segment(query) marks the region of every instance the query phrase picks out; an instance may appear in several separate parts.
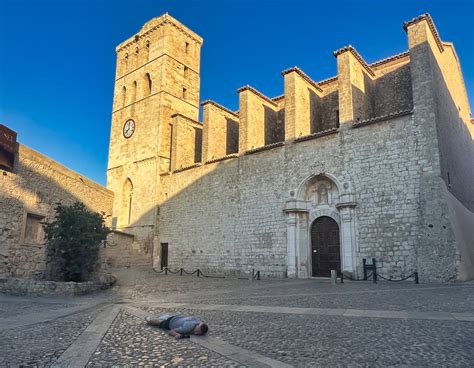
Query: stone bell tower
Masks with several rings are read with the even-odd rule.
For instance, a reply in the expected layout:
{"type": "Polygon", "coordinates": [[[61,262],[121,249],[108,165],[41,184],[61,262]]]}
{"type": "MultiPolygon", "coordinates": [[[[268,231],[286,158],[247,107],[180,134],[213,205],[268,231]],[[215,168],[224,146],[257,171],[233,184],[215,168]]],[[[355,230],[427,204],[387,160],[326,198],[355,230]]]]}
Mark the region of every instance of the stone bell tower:
{"type": "Polygon", "coordinates": [[[203,39],[168,14],[164,14],[147,22],[139,32],[116,47],[117,60],[107,176],[107,188],[115,193],[113,216],[113,225],[115,229],[131,233],[140,241],[152,241],[156,219],[156,206],[160,188],[160,173],[169,171],[171,152],[171,115],[178,113],[194,120],[198,120],[199,108],[200,74],[200,50],[203,39]]]}

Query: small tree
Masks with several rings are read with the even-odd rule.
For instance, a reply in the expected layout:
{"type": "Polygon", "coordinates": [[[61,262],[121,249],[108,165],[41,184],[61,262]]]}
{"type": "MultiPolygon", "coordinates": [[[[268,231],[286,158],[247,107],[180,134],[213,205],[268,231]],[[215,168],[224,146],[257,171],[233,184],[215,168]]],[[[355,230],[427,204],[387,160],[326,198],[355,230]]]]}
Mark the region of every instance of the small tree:
{"type": "Polygon", "coordinates": [[[104,220],[102,215],[88,210],[84,204],[77,202],[70,206],[57,205],[55,217],[53,221],[45,225],[45,231],[47,240],[48,252],[52,261],[59,269],[59,276],[65,281],[71,281],[78,282],[83,281],[85,276],[92,271],[97,262],[100,245],[110,231],[104,224],[104,220]]]}

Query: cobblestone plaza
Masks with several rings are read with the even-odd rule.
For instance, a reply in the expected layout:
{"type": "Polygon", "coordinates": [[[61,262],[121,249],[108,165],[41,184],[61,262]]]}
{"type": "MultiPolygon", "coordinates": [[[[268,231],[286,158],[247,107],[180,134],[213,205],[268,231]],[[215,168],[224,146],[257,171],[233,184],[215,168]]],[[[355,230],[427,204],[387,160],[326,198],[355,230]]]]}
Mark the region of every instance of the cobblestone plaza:
{"type": "Polygon", "coordinates": [[[471,367],[474,363],[472,344],[474,337],[474,283],[435,284],[350,282],[333,285],[324,280],[269,280],[253,281],[234,279],[215,279],[158,275],[152,271],[124,270],[118,273],[119,283],[112,290],[94,295],[72,298],[32,298],[0,296],[0,367],[157,367],[161,366],[258,367],[316,367],[320,366],[383,367],[389,366],[444,367],[471,367]],[[207,321],[210,327],[208,336],[176,341],[158,329],[147,326],[143,321],[144,314],[174,312],[198,316],[207,321]]]}

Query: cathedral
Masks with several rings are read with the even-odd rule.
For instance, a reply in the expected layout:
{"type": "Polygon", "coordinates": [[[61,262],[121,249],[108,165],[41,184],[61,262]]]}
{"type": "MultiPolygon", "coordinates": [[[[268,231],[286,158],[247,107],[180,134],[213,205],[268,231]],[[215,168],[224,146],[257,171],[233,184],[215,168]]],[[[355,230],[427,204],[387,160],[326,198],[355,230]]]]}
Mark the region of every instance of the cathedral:
{"type": "MultiPolygon", "coordinates": [[[[212,100],[200,102],[200,55],[203,38],[167,14],[152,19],[116,48],[117,59],[106,189],[22,146],[16,154],[17,169],[3,173],[0,209],[12,213],[0,218],[0,240],[9,244],[0,255],[0,274],[31,275],[31,269],[43,269],[31,261],[22,273],[17,270],[27,259],[40,259],[42,239],[39,223],[50,216],[52,202],[60,195],[65,201],[80,200],[93,209],[108,212],[115,242],[127,242],[146,256],[154,269],[166,267],[233,275],[258,269],[263,277],[317,278],[330,276],[331,269],[353,278],[362,278],[364,259],[376,259],[380,274],[397,279],[417,271],[421,282],[474,279],[474,126],[460,65],[453,43],[443,41],[428,13],[403,23],[409,47],[405,52],[369,64],[350,44],[333,52],[338,74],[317,82],[296,66],[280,72],[284,94],[270,98],[248,84],[238,89],[239,108],[236,112],[212,100]],[[54,178],[43,185],[44,177],[54,178]],[[50,183],[58,183],[54,192],[50,183]],[[35,181],[35,188],[25,188],[35,181]]],[[[13,160],[4,160],[6,167],[13,166],[13,160]]]]}
{"type": "Polygon", "coordinates": [[[468,279],[474,277],[474,250],[472,226],[474,203],[472,187],[474,180],[474,128],[460,66],[453,44],[442,41],[430,16],[426,14],[406,22],[403,27],[408,39],[408,51],[370,64],[350,45],[334,51],[338,75],[316,82],[296,66],[282,72],[284,95],[269,98],[248,84],[238,90],[239,110],[233,111],[212,100],[200,102],[200,50],[204,39],[166,13],[147,22],[138,33],[116,47],[117,64],[107,179],[107,188],[115,193],[113,208],[113,227],[121,231],[130,233],[153,254],[153,266],[204,270],[230,273],[255,269],[270,277],[327,277],[332,269],[360,278],[363,258],[375,258],[382,273],[396,278],[418,270],[422,280],[468,279]],[[200,104],[203,110],[202,121],[198,121],[200,104]]]}

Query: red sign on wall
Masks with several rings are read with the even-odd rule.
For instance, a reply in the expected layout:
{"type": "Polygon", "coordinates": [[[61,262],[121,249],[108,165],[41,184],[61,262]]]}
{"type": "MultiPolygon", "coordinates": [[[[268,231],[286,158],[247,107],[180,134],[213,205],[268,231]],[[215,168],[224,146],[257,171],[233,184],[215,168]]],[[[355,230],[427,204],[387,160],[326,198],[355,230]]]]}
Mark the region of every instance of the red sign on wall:
{"type": "Polygon", "coordinates": [[[17,133],[12,130],[1,124],[0,125],[0,145],[7,151],[13,153],[15,152],[16,146],[17,133]]]}

